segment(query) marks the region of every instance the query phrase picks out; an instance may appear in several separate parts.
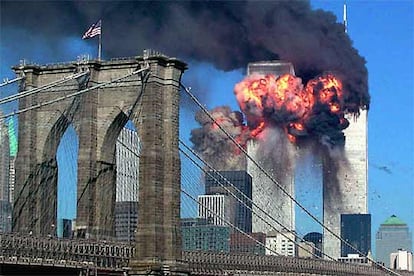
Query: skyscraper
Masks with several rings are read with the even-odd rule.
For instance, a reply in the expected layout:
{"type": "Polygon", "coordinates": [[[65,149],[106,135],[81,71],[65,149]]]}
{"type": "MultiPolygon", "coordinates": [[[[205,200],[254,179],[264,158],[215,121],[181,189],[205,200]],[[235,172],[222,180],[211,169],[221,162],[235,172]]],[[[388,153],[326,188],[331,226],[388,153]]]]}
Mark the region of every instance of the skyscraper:
{"type": "MultiPolygon", "coordinates": [[[[359,251],[362,252],[363,256],[367,256],[369,251],[371,250],[371,214],[341,214],[341,238],[346,241],[359,251]]],[[[350,254],[360,254],[342,241],[341,246],[341,256],[346,257],[350,254]]]]}
{"type": "Polygon", "coordinates": [[[10,160],[9,139],[8,130],[6,125],[4,121],[0,121],[0,232],[10,232],[11,228],[11,206],[9,196],[9,180],[10,160]]]}
{"type": "Polygon", "coordinates": [[[210,171],[205,177],[205,187],[207,195],[220,194],[228,195],[230,199],[230,204],[234,210],[234,219],[230,222],[246,233],[252,232],[252,210],[251,212],[252,205],[251,201],[252,197],[252,177],[245,171],[220,171],[216,173],[210,171]],[[241,202],[233,197],[228,191],[236,195],[241,202]],[[225,178],[223,180],[221,176],[225,178]],[[232,184],[231,186],[228,182],[232,184]]]}
{"type": "MultiPolygon", "coordinates": [[[[295,229],[295,213],[294,204],[292,200],[282,192],[280,188],[268,177],[248,158],[247,165],[247,172],[252,176],[252,198],[256,206],[253,206],[252,225],[252,231],[267,233],[275,228],[279,230],[290,231],[295,229]],[[281,223],[284,227],[275,224],[272,220],[267,217],[267,214],[281,223]],[[263,221],[260,217],[266,218],[267,223],[263,221]],[[269,227],[268,223],[273,225],[269,227]]],[[[272,140],[277,139],[277,148],[272,148],[272,154],[266,153],[265,145],[269,143],[264,139],[250,140],[247,145],[247,149],[248,153],[281,187],[294,198],[294,146],[290,143],[283,130],[275,129],[270,129],[271,133],[267,133],[267,137],[272,137],[272,140]]],[[[295,75],[292,63],[281,61],[264,61],[260,62],[249,63],[247,69],[247,74],[271,74],[278,76],[289,73],[295,75]]]]}
{"type": "Polygon", "coordinates": [[[140,143],[138,135],[136,131],[127,128],[123,128],[118,137],[116,144],[116,160],[117,168],[115,214],[115,231],[117,240],[126,242],[135,240],[135,231],[137,227],[138,213],[138,197],[139,163],[140,143]]]}
{"type": "MultiPolygon", "coordinates": [[[[345,144],[343,149],[339,151],[335,150],[326,150],[323,158],[323,220],[325,225],[337,235],[340,236],[341,223],[340,218],[341,214],[368,214],[367,199],[367,181],[368,175],[367,166],[368,162],[367,141],[367,126],[368,114],[367,110],[361,110],[358,117],[351,114],[345,116],[350,123],[348,127],[343,131],[345,136],[345,144]]],[[[334,258],[339,259],[341,252],[341,241],[326,230],[324,228],[324,244],[323,242],[324,253],[334,258]]]]}
{"type": "Polygon", "coordinates": [[[385,264],[385,266],[390,267],[390,254],[396,252],[400,249],[408,251],[412,251],[412,237],[407,224],[400,219],[394,215],[392,215],[381,224],[379,229],[376,235],[376,260],[385,264]]]}

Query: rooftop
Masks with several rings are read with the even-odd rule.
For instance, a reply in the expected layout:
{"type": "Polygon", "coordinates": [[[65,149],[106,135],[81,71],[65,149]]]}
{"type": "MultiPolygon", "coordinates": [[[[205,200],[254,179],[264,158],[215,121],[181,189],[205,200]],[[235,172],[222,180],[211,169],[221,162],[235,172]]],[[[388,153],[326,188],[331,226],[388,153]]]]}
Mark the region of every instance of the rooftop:
{"type": "Polygon", "coordinates": [[[406,223],[396,216],[394,215],[392,215],[392,216],[385,220],[381,225],[406,225],[406,223]]]}

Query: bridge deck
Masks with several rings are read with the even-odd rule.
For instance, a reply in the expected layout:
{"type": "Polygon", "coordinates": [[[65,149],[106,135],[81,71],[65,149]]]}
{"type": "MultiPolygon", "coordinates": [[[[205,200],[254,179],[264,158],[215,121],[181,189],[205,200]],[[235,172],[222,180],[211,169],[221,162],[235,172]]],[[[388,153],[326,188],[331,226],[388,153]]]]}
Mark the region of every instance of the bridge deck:
{"type": "MultiPolygon", "coordinates": [[[[133,246],[127,243],[85,240],[69,240],[50,238],[44,238],[6,234],[0,234],[0,263],[3,269],[9,269],[13,266],[34,269],[38,267],[53,267],[53,271],[57,273],[59,270],[66,271],[70,274],[75,270],[79,276],[79,271],[89,274],[98,271],[100,275],[121,275],[128,270],[129,260],[134,257],[135,250],[133,246]]],[[[324,260],[296,258],[292,257],[245,254],[221,253],[197,251],[193,252],[183,252],[183,261],[188,264],[191,275],[312,275],[368,275],[372,276],[386,275],[386,272],[376,267],[367,265],[354,265],[324,260]]],[[[414,273],[398,271],[402,275],[414,275],[414,273]]]]}

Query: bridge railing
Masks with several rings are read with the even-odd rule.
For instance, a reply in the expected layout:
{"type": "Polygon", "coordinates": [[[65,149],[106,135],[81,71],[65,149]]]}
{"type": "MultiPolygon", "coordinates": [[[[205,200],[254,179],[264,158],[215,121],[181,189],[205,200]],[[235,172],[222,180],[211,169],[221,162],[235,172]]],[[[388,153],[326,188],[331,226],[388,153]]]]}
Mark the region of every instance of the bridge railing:
{"type": "Polygon", "coordinates": [[[120,269],[128,266],[129,260],[134,254],[134,247],[128,244],[115,242],[86,240],[77,239],[71,240],[52,238],[48,238],[18,235],[14,234],[0,234],[0,257],[3,261],[14,262],[26,262],[44,264],[52,263],[57,264],[87,265],[93,267],[109,268],[120,269]]]}
{"type": "Polygon", "coordinates": [[[205,252],[183,252],[183,258],[189,265],[192,271],[204,271],[207,269],[225,271],[259,271],[263,272],[270,271],[284,272],[309,273],[319,274],[323,272],[327,275],[365,275],[374,276],[387,275],[386,272],[375,267],[371,266],[356,264],[348,264],[323,260],[298,258],[292,257],[244,254],[240,254],[205,252]]]}
{"type": "MultiPolygon", "coordinates": [[[[32,264],[58,266],[85,267],[110,270],[119,272],[126,271],[129,265],[129,261],[136,254],[133,244],[108,241],[98,241],[87,239],[77,239],[71,240],[52,238],[45,238],[12,234],[0,234],[0,263],[32,264]]],[[[317,259],[309,259],[278,256],[210,252],[194,251],[192,252],[183,252],[183,261],[188,263],[192,275],[227,275],[236,271],[276,272],[302,273],[308,275],[313,273],[317,275],[363,275],[372,276],[387,275],[386,271],[374,266],[358,264],[350,264],[317,259]]],[[[413,273],[397,272],[402,275],[414,275],[413,273]]]]}

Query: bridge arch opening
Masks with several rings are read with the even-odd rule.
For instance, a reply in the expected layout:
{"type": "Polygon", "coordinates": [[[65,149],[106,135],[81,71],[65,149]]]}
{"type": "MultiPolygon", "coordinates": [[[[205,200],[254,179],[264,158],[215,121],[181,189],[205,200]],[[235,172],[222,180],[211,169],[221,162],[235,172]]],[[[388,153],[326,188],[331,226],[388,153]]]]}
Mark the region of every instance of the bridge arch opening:
{"type": "Polygon", "coordinates": [[[135,236],[138,216],[138,190],[139,168],[139,156],[141,149],[141,145],[139,135],[136,127],[137,119],[133,115],[131,119],[122,110],[117,115],[111,119],[103,140],[98,163],[98,169],[96,183],[95,196],[97,205],[95,216],[96,233],[95,234],[97,238],[114,239],[127,242],[131,242],[135,240],[135,236]]]}
{"type": "Polygon", "coordinates": [[[77,193],[77,171],[78,165],[77,160],[79,148],[79,138],[72,124],[70,124],[67,128],[62,137],[58,146],[56,155],[57,157],[58,175],[57,188],[57,212],[56,233],[59,238],[71,238],[71,228],[73,220],[76,219],[77,193]]]}
{"type": "MultiPolygon", "coordinates": [[[[60,205],[58,197],[58,188],[62,186],[59,182],[59,173],[61,176],[62,181],[67,181],[69,186],[70,181],[76,188],[76,178],[72,179],[62,172],[72,171],[77,169],[77,149],[68,148],[71,139],[75,139],[74,147],[76,147],[77,139],[77,135],[74,127],[72,124],[72,117],[57,111],[50,115],[50,119],[42,125],[43,135],[40,134],[38,147],[41,149],[39,157],[40,161],[36,166],[33,175],[29,180],[28,186],[36,185],[30,194],[31,200],[21,205],[20,208],[28,208],[34,213],[34,217],[30,221],[28,228],[29,233],[33,233],[34,235],[53,236],[57,236],[58,214],[58,205],[60,205]],[[73,155],[73,161],[69,161],[68,156],[73,155]]],[[[74,211],[76,208],[76,199],[71,204],[74,211]]],[[[66,194],[63,198],[70,199],[66,194]]]]}

